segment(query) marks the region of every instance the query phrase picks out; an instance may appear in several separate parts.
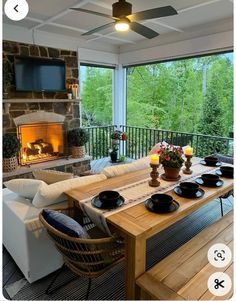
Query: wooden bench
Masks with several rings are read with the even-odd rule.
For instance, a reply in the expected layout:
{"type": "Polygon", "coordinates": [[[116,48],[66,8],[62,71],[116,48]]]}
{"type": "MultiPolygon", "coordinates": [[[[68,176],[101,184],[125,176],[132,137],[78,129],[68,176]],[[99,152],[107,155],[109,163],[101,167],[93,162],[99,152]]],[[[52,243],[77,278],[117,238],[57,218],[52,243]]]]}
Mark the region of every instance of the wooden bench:
{"type": "Polygon", "coordinates": [[[211,294],[207,287],[207,282],[210,275],[216,272],[224,272],[230,276],[233,284],[233,264],[232,262],[224,268],[217,268],[208,263],[207,254],[209,248],[216,243],[223,243],[229,246],[230,249],[233,250],[233,215],[232,211],[219,220],[205,229],[193,238],[142,275],[136,280],[137,288],[139,299],[152,300],[185,300],[204,300],[221,299],[225,300],[230,298],[233,294],[232,290],[226,295],[222,297],[217,297],[211,294]]]}

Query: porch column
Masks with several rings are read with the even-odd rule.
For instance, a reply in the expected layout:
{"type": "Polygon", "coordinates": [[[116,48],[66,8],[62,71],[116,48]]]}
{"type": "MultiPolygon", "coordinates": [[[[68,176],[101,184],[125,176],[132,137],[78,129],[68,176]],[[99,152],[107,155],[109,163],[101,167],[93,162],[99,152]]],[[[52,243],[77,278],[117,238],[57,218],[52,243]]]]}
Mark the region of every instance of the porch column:
{"type": "Polygon", "coordinates": [[[113,125],[117,125],[117,126],[119,130],[120,125],[126,125],[126,88],[127,90],[126,83],[126,69],[122,67],[121,63],[115,68],[114,72],[113,85],[113,91],[112,112],[112,119],[113,125]]]}

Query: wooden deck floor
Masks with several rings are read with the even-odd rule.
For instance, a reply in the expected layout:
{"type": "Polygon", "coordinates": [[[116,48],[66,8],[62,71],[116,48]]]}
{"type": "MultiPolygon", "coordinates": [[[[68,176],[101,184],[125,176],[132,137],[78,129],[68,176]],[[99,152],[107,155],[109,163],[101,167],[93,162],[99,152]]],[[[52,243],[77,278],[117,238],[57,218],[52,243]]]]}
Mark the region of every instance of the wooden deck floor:
{"type": "Polygon", "coordinates": [[[107,157],[103,158],[91,161],[91,170],[93,173],[97,173],[101,172],[102,169],[109,166],[113,166],[121,164],[125,164],[133,162],[135,160],[128,158],[126,158],[125,162],[113,163],[111,162],[110,157],[107,157]]]}

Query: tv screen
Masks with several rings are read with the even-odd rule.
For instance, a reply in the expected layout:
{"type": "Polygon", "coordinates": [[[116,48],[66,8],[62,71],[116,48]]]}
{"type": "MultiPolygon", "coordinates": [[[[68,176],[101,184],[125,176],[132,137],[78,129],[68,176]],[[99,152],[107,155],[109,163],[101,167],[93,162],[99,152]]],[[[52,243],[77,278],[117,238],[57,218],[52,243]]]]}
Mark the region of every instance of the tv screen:
{"type": "Polygon", "coordinates": [[[65,91],[65,62],[60,60],[31,58],[15,57],[15,75],[16,91],[49,91],[54,92],[61,91],[65,91]]]}

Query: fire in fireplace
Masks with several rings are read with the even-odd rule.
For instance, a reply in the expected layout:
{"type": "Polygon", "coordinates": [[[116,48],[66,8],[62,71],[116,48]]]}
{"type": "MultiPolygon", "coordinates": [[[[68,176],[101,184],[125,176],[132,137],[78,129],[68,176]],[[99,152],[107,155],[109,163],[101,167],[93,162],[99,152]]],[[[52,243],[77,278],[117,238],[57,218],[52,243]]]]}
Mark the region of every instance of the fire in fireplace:
{"type": "Polygon", "coordinates": [[[64,156],[64,123],[38,123],[36,124],[26,124],[18,126],[18,136],[20,140],[21,145],[20,156],[19,155],[21,165],[26,165],[46,161],[58,159],[64,156]]]}

